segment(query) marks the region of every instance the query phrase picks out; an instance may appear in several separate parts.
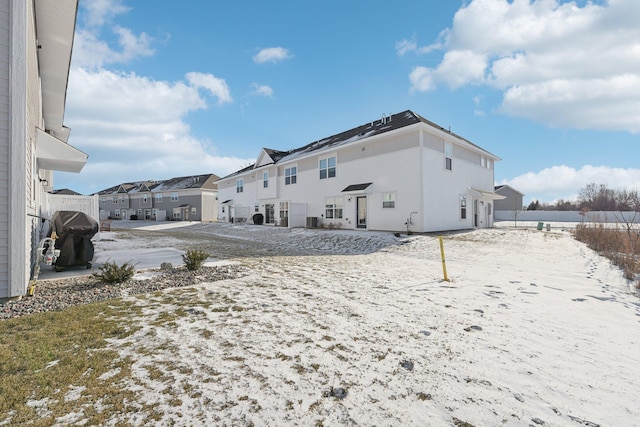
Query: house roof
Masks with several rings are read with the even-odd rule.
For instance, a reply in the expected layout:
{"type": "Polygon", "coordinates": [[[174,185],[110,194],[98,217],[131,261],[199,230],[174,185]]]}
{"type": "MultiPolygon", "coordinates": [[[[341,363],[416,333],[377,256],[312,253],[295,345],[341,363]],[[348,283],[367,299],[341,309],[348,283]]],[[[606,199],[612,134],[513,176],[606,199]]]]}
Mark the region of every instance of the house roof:
{"type": "Polygon", "coordinates": [[[502,189],[507,188],[511,189],[512,191],[521,195],[524,196],[524,194],[510,186],[505,184],[506,185],[499,185],[494,187],[494,191],[496,192],[500,192],[502,189]]]}
{"type": "MultiPolygon", "coordinates": [[[[301,147],[287,151],[280,151],[264,148],[261,152],[269,155],[275,164],[290,161],[314,152],[331,149],[405,127],[421,123],[434,128],[442,132],[445,132],[453,138],[458,140],[475,148],[498,160],[499,158],[464,138],[447,130],[440,126],[409,110],[388,116],[383,115],[381,119],[372,121],[348,130],[313,142],[301,147]]],[[[235,176],[264,165],[265,164],[260,157],[258,162],[226,176],[221,179],[225,179],[235,176]]]]}
{"type": "Polygon", "coordinates": [[[152,180],[123,183],[119,184],[101,191],[95,194],[102,195],[109,195],[125,193],[159,192],[164,191],[176,191],[186,189],[190,189],[206,187],[213,190],[215,181],[219,180],[218,176],[214,174],[198,175],[176,177],[165,180],[152,180]]]}

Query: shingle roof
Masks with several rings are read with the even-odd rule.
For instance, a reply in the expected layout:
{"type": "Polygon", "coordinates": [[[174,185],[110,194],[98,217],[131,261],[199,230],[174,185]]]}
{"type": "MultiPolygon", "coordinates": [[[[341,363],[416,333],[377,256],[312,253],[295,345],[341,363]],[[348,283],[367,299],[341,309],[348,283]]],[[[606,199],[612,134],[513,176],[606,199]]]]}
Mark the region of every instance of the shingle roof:
{"type": "Polygon", "coordinates": [[[174,191],[192,188],[200,188],[208,182],[214,182],[220,178],[214,174],[198,175],[176,177],[165,180],[153,180],[124,183],[120,184],[101,191],[95,194],[102,195],[106,195],[117,194],[119,189],[123,188],[127,193],[144,192],[174,191]]]}
{"type": "MultiPolygon", "coordinates": [[[[463,138],[409,110],[402,112],[381,118],[348,130],[308,144],[302,147],[286,151],[279,151],[271,149],[264,149],[276,163],[288,161],[315,151],[332,148],[402,128],[419,123],[423,123],[444,132],[446,132],[452,136],[483,151],[487,151],[463,138]]],[[[226,176],[223,179],[238,175],[254,168],[255,164],[253,164],[226,176]]]]}

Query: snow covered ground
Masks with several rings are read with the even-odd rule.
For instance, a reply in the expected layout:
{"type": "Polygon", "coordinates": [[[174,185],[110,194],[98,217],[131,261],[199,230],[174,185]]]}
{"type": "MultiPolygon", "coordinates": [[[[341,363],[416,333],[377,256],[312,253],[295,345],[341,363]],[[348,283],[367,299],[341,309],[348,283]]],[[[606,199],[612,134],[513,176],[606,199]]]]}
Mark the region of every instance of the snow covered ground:
{"type": "MultiPolygon", "coordinates": [[[[242,278],[171,290],[131,300],[143,308],[143,315],[132,321],[142,329],[126,339],[109,342],[112,349],[135,360],[134,376],[125,387],[137,393],[139,403],[154,404],[161,414],[157,425],[373,425],[382,426],[471,425],[626,426],[640,425],[640,299],[615,267],[564,232],[498,228],[447,234],[443,237],[449,281],[444,282],[438,237],[429,235],[395,237],[390,233],[311,230],[220,224],[194,224],[183,229],[199,235],[221,235],[247,243],[247,252],[255,242],[276,245],[275,256],[235,257],[234,261],[249,267],[249,274],[242,278]]],[[[111,420],[143,423],[144,411],[132,418],[131,414],[111,420]]]]}

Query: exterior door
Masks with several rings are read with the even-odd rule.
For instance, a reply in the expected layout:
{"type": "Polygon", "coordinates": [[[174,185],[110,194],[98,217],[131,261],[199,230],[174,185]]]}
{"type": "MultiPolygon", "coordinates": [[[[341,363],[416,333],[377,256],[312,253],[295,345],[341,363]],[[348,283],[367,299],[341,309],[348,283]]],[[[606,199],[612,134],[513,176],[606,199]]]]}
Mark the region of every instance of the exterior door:
{"type": "Polygon", "coordinates": [[[265,224],[272,224],[274,221],[274,214],[275,210],[274,208],[274,204],[265,204],[265,224]]]}
{"type": "Polygon", "coordinates": [[[478,227],[479,221],[478,216],[479,216],[478,200],[476,199],[475,198],[473,202],[474,220],[474,227],[478,227]]]}
{"type": "Polygon", "coordinates": [[[366,213],[367,205],[367,200],[366,196],[360,196],[356,198],[357,220],[357,228],[367,228],[367,211],[366,213]]]}

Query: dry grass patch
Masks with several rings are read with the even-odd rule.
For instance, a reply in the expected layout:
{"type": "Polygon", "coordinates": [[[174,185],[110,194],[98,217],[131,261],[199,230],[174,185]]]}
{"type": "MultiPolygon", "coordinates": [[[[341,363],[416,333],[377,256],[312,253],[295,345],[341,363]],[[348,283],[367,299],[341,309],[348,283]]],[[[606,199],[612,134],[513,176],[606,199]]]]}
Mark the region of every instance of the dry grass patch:
{"type": "Polygon", "coordinates": [[[74,413],[76,418],[68,421],[77,422],[81,420],[90,425],[101,425],[108,419],[106,413],[125,413],[129,410],[127,402],[136,400],[132,392],[123,391],[119,384],[130,375],[131,361],[119,357],[116,352],[107,350],[108,339],[122,339],[136,331],[126,322],[126,316],[137,308],[123,302],[116,304],[111,302],[78,306],[63,311],[42,313],[4,321],[0,321],[0,411],[0,424],[45,426],[54,424],[57,419],[74,413]],[[100,401],[99,408],[94,404],[100,401]]]}

